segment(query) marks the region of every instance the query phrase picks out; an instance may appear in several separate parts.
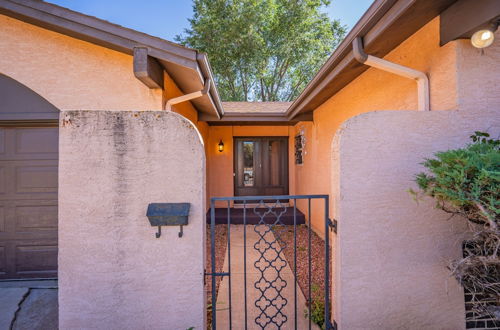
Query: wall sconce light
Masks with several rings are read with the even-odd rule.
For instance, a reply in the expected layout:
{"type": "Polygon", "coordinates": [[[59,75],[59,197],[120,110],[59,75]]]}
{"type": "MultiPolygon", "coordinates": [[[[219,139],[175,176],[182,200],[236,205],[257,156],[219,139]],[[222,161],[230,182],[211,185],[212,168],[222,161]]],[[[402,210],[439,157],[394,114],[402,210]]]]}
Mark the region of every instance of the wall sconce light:
{"type": "Polygon", "coordinates": [[[218,144],[218,150],[219,152],[223,152],[224,148],[224,145],[221,139],[220,142],[218,144]]]}

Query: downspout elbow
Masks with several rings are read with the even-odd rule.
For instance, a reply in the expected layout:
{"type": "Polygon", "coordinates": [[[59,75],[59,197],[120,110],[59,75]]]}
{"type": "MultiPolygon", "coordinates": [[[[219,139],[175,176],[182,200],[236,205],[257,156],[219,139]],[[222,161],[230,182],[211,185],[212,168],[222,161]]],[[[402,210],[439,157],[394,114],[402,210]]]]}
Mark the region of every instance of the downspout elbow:
{"type": "Polygon", "coordinates": [[[165,110],[170,111],[172,110],[172,106],[176,104],[192,100],[200,97],[207,94],[209,92],[211,84],[211,81],[208,77],[205,81],[203,89],[199,91],[194,92],[184,95],[178,97],[172,98],[167,101],[165,105],[165,110]]]}
{"type": "Polygon", "coordinates": [[[418,97],[418,111],[430,111],[430,95],[429,80],[427,76],[424,72],[419,71],[394,63],[365,53],[362,40],[359,36],[353,42],[352,46],[353,48],[353,56],[358,62],[404,77],[415,80],[417,81],[418,97]]]}
{"type": "Polygon", "coordinates": [[[353,54],[355,59],[359,62],[363,64],[368,60],[368,56],[364,51],[362,41],[360,37],[356,37],[358,38],[355,38],[352,45],[353,49],[353,54]]]}

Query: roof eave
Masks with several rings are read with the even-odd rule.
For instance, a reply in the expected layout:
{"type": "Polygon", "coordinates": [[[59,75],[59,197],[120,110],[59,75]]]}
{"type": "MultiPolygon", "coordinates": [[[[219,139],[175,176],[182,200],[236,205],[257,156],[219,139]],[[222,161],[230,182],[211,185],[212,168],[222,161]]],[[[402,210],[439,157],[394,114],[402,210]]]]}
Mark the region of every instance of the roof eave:
{"type": "Polygon", "coordinates": [[[352,41],[359,37],[363,38],[365,48],[369,53],[382,58],[445,9],[457,0],[376,0],[365,13],[309,83],[287,111],[288,118],[292,119],[300,113],[312,111],[368,69],[368,67],[361,64],[355,60],[352,50],[352,41]]]}
{"type": "Polygon", "coordinates": [[[213,83],[211,84],[209,94],[212,102],[216,110],[216,114],[219,119],[224,115],[224,111],[223,107],[215,82],[211,68],[209,63],[207,53],[197,53],[197,60],[203,73],[204,73],[205,77],[210,79],[213,83]]]}
{"type": "MultiPolygon", "coordinates": [[[[189,93],[202,88],[207,78],[214,82],[206,55],[199,54],[196,50],[186,47],[99,19],[52,4],[41,1],[27,0],[0,0],[0,14],[8,16],[40,27],[130,55],[134,54],[134,47],[144,47],[148,48],[147,55],[157,59],[165,71],[170,74],[184,93],[189,93]],[[182,78],[182,72],[190,77],[182,78]]],[[[197,111],[212,112],[219,116],[223,113],[221,102],[215,84],[212,84],[209,95],[209,102],[202,103],[203,108],[197,111]]]]}

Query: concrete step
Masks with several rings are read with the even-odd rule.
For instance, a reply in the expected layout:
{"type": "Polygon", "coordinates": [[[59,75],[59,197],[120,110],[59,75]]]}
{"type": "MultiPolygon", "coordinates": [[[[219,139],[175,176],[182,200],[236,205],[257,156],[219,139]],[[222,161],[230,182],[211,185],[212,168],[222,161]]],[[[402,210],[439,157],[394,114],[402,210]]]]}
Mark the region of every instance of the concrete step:
{"type": "MultiPolygon", "coordinates": [[[[246,213],[246,224],[258,224],[262,216],[270,210],[263,208],[246,208],[246,212],[241,208],[230,208],[230,224],[244,224],[244,213],[246,213]]],[[[287,207],[285,208],[276,208],[272,210],[273,214],[268,214],[264,216],[264,221],[268,224],[273,224],[277,219],[276,215],[280,216],[280,223],[284,225],[294,225],[294,211],[293,207],[287,207]]],[[[228,220],[228,208],[215,208],[215,220],[216,224],[227,224],[228,220]]],[[[305,222],[305,216],[297,207],[296,212],[296,218],[295,220],[297,225],[304,224],[305,222]]],[[[206,220],[209,225],[211,222],[211,214],[209,209],[206,215],[206,220]]]]}

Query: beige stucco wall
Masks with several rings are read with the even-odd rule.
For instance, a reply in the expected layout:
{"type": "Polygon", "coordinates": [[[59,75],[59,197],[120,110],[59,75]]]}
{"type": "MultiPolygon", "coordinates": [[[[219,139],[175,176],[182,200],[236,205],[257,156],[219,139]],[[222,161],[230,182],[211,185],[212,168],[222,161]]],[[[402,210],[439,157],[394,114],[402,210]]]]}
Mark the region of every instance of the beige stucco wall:
{"type": "Polygon", "coordinates": [[[133,73],[133,57],[128,55],[44,29],[0,14],[0,72],[20,82],[41,95],[61,110],[81,109],[96,110],[160,110],[162,106],[162,91],[158,89],[150,89],[137,79],[133,73]]]}
{"type": "Polygon", "coordinates": [[[434,202],[429,199],[416,203],[407,191],[410,187],[416,189],[413,176],[424,169],[420,163],[427,157],[432,157],[435,152],[465,146],[469,141],[469,137],[475,130],[488,131],[494,136],[500,135],[500,112],[498,107],[490,110],[446,111],[419,112],[415,111],[384,111],[362,114],[343,123],[333,142],[333,157],[332,182],[334,205],[334,217],[339,220],[338,234],[334,240],[334,295],[335,299],[334,316],[342,329],[464,329],[465,323],[463,293],[446,268],[447,261],[461,255],[462,232],[466,229],[465,219],[448,219],[450,214],[434,209],[434,202]]]}
{"type": "MultiPolygon", "coordinates": [[[[374,68],[368,70],[324,103],[314,111],[314,123],[300,123],[295,126],[295,134],[302,130],[306,137],[304,164],[297,166],[295,180],[298,194],[328,194],[331,190],[331,142],[336,131],[344,121],[361,113],[385,109],[398,110],[410,110],[417,109],[417,91],[415,82],[374,68]]],[[[448,110],[457,108],[457,46],[455,42],[450,43],[443,47],[439,47],[439,18],[435,18],[387,55],[385,59],[425,72],[430,76],[431,108],[435,110],[448,110]]],[[[318,203],[313,206],[313,228],[319,232],[323,232],[322,206],[318,203]]]]}
{"type": "Polygon", "coordinates": [[[60,132],[59,203],[59,311],[61,329],[186,329],[192,327],[204,329],[205,296],[203,283],[205,251],[205,157],[200,135],[191,122],[176,113],[155,111],[65,111],[61,113],[60,132]],[[147,205],[152,202],[189,202],[191,206],[188,225],[184,227],[184,237],[178,238],[179,227],[163,227],[161,238],[155,238],[156,228],[151,227],[146,216],[147,205]]]}

